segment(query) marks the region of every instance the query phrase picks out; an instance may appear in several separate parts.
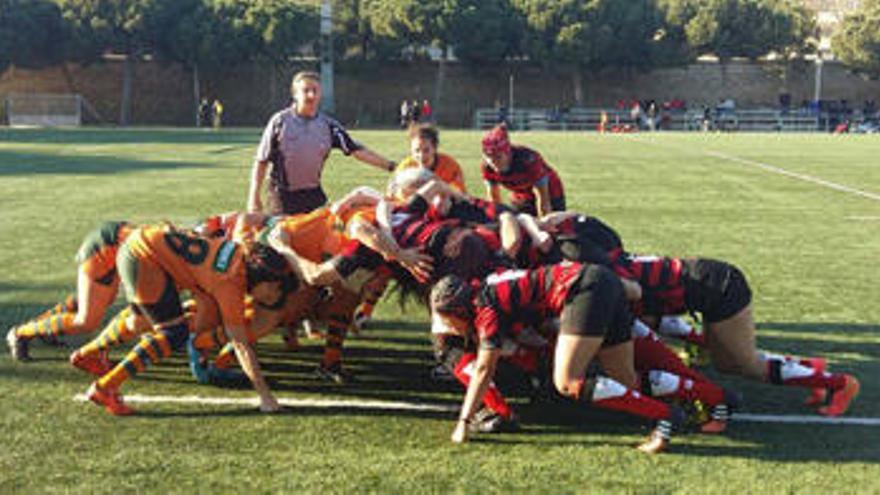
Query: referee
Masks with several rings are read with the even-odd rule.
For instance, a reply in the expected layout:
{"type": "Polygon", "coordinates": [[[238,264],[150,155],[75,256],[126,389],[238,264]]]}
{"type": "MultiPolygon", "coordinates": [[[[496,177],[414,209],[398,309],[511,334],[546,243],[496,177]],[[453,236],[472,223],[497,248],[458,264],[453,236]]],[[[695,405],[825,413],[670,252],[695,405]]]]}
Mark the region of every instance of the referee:
{"type": "Polygon", "coordinates": [[[324,205],[327,199],[320,182],[322,169],[331,149],[335,148],[364,162],[391,172],[396,164],[353,140],[339,122],[318,111],[321,98],[320,78],[316,72],[298,72],[291,81],[292,105],[272,116],[263,133],[256,155],[252,171],[247,207],[249,212],[264,212],[261,194],[267,171],[269,169],[268,206],[266,212],[272,215],[306,213],[324,205]]]}

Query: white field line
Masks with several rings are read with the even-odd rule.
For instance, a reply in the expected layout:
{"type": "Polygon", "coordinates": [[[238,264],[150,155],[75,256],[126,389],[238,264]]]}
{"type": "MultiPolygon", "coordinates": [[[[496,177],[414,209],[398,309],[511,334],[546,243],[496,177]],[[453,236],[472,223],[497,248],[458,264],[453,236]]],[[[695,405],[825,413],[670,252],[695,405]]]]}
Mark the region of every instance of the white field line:
{"type": "MultiPolygon", "coordinates": [[[[460,407],[453,405],[401,402],[397,401],[316,399],[278,398],[279,403],[287,407],[300,408],[314,407],[319,408],[413,411],[438,412],[456,412],[460,407]]],[[[733,421],[768,423],[841,425],[880,426],[880,418],[850,417],[833,418],[818,416],[794,415],[769,415],[738,413],[732,416],[733,421]]],[[[217,397],[145,395],[125,395],[125,402],[129,404],[172,404],[258,407],[258,398],[217,397]]],[[[83,394],[77,394],[73,399],[79,402],[88,402],[87,397],[83,394]]]]}
{"type": "MultiPolygon", "coordinates": [[[[458,410],[458,407],[436,404],[370,400],[302,399],[286,398],[277,398],[279,403],[284,406],[296,408],[329,408],[381,410],[418,411],[435,412],[452,412],[458,410]]],[[[161,396],[133,394],[124,396],[125,404],[148,404],[155,403],[230,406],[251,406],[255,408],[259,406],[259,398],[215,397],[205,397],[192,395],[186,396],[161,396]]],[[[72,399],[79,402],[88,402],[87,395],[79,394],[72,399]]]]}
{"type": "MultiPolygon", "coordinates": [[[[880,201],[880,194],[862,190],[847,186],[809,175],[793,172],[771,164],[739,157],[712,150],[706,151],[696,151],[699,154],[733,162],[744,165],[757,167],[767,171],[814,184],[834,190],[858,196],[877,201],[880,201]]],[[[653,141],[635,138],[630,138],[637,142],[650,145],[669,148],[680,148],[675,146],[661,144],[653,141]]],[[[689,153],[694,151],[689,149],[689,153]]]]}
{"type": "Polygon", "coordinates": [[[827,188],[877,201],[880,201],[880,194],[869,192],[808,175],[794,172],[766,163],[742,158],[715,151],[708,151],[703,154],[714,157],[742,164],[754,166],[775,173],[799,180],[819,185],[827,188]]]}
{"type": "Polygon", "coordinates": [[[880,418],[860,417],[831,417],[799,415],[770,415],[739,413],[732,414],[733,421],[772,423],[809,424],[835,425],[880,426],[880,418]]]}

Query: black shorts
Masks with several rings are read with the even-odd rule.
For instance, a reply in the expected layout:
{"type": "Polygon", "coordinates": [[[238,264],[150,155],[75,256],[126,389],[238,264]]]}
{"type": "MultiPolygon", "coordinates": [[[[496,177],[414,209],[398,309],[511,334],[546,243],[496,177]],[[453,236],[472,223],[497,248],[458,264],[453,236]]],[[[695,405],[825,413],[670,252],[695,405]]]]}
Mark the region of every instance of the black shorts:
{"type": "Polygon", "coordinates": [[[595,264],[583,267],[581,275],[570,288],[560,316],[560,332],[564,334],[595,337],[603,337],[603,348],[630,341],[633,318],[626,300],[622,283],[610,269],[595,264]]]}
{"type": "Polygon", "coordinates": [[[698,258],[685,260],[682,269],[682,277],[685,289],[685,302],[688,310],[701,313],[704,321],[708,323],[716,323],[734,316],[748,306],[751,302],[751,290],[743,274],[737,267],[725,262],[709,259],[698,258]]]}
{"type": "Polygon", "coordinates": [[[609,253],[622,251],[623,246],[620,237],[613,229],[596,218],[584,216],[574,223],[574,231],[570,234],[564,234],[556,236],[556,243],[559,247],[562,254],[568,260],[595,264],[610,265],[612,261],[609,253]]]}
{"type": "Polygon", "coordinates": [[[308,213],[327,204],[327,197],[321,187],[315,188],[290,191],[278,188],[274,185],[271,185],[268,192],[268,213],[272,215],[287,215],[308,213]]]}

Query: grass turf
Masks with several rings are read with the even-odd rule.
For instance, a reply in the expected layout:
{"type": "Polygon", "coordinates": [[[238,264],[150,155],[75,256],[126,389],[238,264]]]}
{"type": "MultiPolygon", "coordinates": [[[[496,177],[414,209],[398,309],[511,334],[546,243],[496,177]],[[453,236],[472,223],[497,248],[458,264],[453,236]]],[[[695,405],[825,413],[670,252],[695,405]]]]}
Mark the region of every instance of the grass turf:
{"type": "MultiPolygon", "coordinates": [[[[737,423],[724,436],[678,436],[670,453],[650,458],[631,449],[647,431],[647,425],[603,414],[517,405],[527,424],[523,433],[481,438],[463,447],[449,443],[453,414],[300,407],[269,417],[244,407],[143,404],[135,418],[113,418],[94,406],[70,400],[87,388],[89,379],[66,365],[67,351],[34,344],[34,363],[20,364],[0,356],[0,492],[220,491],[425,492],[455,491],[672,492],[851,492],[879,490],[877,427],[737,423]]],[[[563,177],[570,207],[602,218],[618,230],[632,252],[719,257],[741,266],[753,286],[760,347],[774,351],[826,356],[834,369],[854,373],[862,379],[862,393],[849,415],[880,416],[880,388],[870,379],[878,374],[880,299],[875,258],[880,248],[880,202],[764,171],[728,157],[752,160],[876,193],[880,192],[880,169],[876,165],[876,138],[859,136],[668,134],[620,136],[534,132],[515,135],[515,141],[538,148],[563,177]]],[[[0,329],[16,324],[56,302],[73,288],[76,273],[72,258],[83,236],[101,220],[190,222],[209,214],[242,208],[259,130],[10,130],[0,132],[0,329]]],[[[285,353],[276,337],[260,344],[259,353],[277,393],[286,397],[357,398],[458,403],[462,395],[455,387],[434,385],[427,377],[430,358],[424,310],[387,301],[379,309],[376,324],[361,337],[347,342],[347,359],[360,381],[348,387],[329,386],[310,377],[320,352],[319,342],[308,342],[301,352],[285,353]]],[[[252,391],[199,387],[193,383],[178,357],[126,384],[125,393],[252,397],[252,391]]],[[[803,414],[802,391],[764,386],[724,377],[719,382],[744,392],[748,413],[803,414]]],[[[323,178],[331,198],[363,183],[381,188],[385,173],[333,153],[323,178]]],[[[460,160],[473,193],[483,193],[478,175],[479,133],[444,130],[440,147],[460,160]]],[[[390,157],[402,158],[408,148],[401,132],[357,131],[354,136],[390,157]]]]}

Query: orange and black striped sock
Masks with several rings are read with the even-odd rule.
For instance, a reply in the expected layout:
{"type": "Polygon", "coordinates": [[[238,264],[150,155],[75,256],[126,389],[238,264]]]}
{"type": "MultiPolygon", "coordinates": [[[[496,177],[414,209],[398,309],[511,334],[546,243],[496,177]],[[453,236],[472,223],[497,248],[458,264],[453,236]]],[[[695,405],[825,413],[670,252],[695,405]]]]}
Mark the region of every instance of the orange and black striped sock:
{"type": "Polygon", "coordinates": [[[341,361],[343,344],[345,339],[348,327],[350,322],[344,319],[331,317],[329,321],[326,335],[324,352],[321,363],[322,366],[327,367],[333,366],[341,361]]]}
{"type": "Polygon", "coordinates": [[[75,317],[75,313],[63,313],[47,317],[29,322],[16,328],[16,334],[19,338],[30,339],[37,337],[46,339],[50,339],[64,335],[78,333],[76,330],[81,327],[74,324],[75,317]]]}
{"type": "Polygon", "coordinates": [[[129,378],[143,372],[150,364],[154,365],[171,355],[172,350],[182,347],[186,340],[188,332],[185,325],[181,324],[144,335],[141,339],[119,364],[98,380],[98,386],[105,389],[116,389],[129,378]]]}
{"type": "Polygon", "coordinates": [[[37,316],[34,320],[41,320],[48,317],[58,315],[62,313],[76,313],[78,310],[78,302],[75,293],[67,296],[63,302],[59,303],[52,308],[37,316]]]}
{"type": "Polygon", "coordinates": [[[84,355],[98,353],[131,341],[141,333],[138,329],[129,326],[130,317],[132,313],[130,308],[126,307],[115,316],[98,336],[87,344],[80,348],[80,353],[84,355]]]}

